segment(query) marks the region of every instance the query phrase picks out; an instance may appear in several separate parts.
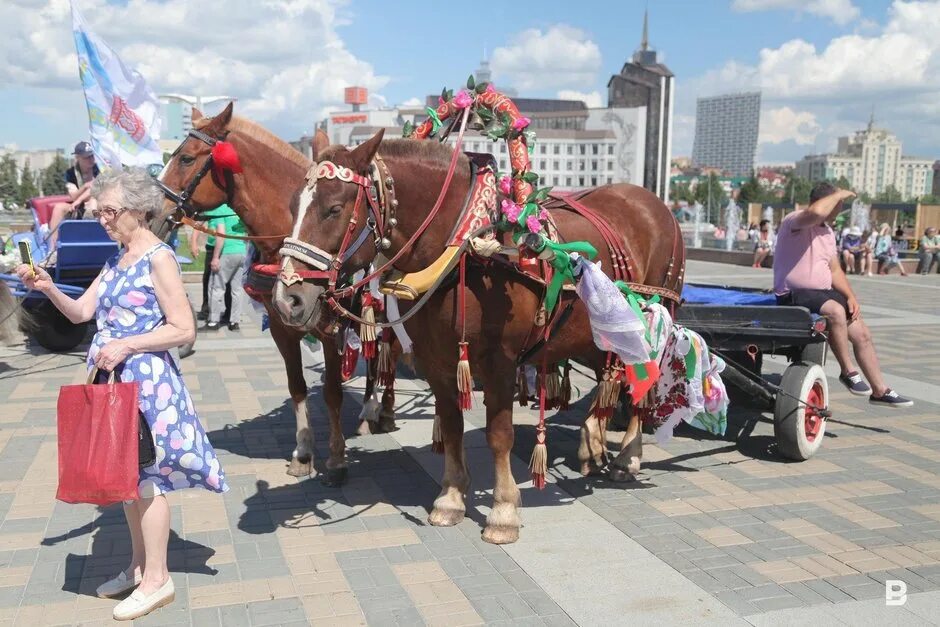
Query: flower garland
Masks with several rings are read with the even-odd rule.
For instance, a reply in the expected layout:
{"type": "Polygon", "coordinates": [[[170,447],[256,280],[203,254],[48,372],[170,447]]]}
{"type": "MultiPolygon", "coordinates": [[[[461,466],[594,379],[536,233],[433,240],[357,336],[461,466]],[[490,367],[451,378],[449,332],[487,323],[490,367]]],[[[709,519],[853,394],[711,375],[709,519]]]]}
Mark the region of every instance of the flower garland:
{"type": "Polygon", "coordinates": [[[528,130],[531,120],[521,114],[511,99],[499,92],[488,82],[476,83],[472,75],[467,80],[466,87],[454,95],[453,90],[443,89],[437,108],[426,107],[428,119],[416,127],[409,122],[404,125],[403,136],[407,138],[425,139],[436,135],[446,121],[469,107],[473,126],[481,130],[493,141],[503,139],[507,142],[510,158],[511,174],[500,177],[499,190],[506,197],[501,202],[501,219],[496,226],[502,230],[511,232],[516,245],[529,233],[539,234],[538,243],[529,247],[537,254],[548,248],[553,252],[551,263],[555,272],[546,294],[546,309],[550,314],[557,302],[564,281],[573,282],[572,263],[568,255],[574,251],[593,259],[597,250],[588,242],[577,242],[561,245],[547,240],[545,226],[549,213],[539,205],[548,198],[552,187],[536,187],[540,179],[539,175],[532,171],[530,157],[536,137],[534,131],[528,130]]]}

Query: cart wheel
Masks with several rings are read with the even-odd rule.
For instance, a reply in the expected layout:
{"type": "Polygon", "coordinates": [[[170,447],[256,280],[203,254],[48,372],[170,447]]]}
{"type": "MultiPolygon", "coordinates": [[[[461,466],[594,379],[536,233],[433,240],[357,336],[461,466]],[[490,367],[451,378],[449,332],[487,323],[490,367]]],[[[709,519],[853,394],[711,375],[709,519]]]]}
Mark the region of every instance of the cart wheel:
{"type": "Polygon", "coordinates": [[[828,343],[825,341],[805,345],[803,349],[801,359],[804,363],[813,364],[825,365],[828,343]]]}
{"type": "Polygon", "coordinates": [[[43,301],[35,310],[35,330],[31,336],[44,348],[53,352],[67,352],[79,346],[86,337],[87,329],[87,323],[74,324],[70,321],[55,307],[51,301],[43,301]]]}
{"type": "Polygon", "coordinates": [[[796,363],[789,366],[784,372],[780,387],[785,394],[778,392],[775,405],[774,420],[775,435],[780,453],[787,458],[800,461],[810,458],[822,444],[825,432],[826,422],[812,407],[828,408],[828,385],[825,373],[819,364],[796,363]]]}

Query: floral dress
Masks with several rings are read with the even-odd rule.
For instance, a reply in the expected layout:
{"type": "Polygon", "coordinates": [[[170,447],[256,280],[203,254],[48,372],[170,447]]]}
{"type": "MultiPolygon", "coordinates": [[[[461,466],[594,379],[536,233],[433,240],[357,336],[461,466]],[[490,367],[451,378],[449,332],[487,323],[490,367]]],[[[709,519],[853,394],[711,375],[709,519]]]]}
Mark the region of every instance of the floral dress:
{"type": "MultiPolygon", "coordinates": [[[[196,414],[190,394],[183,381],[178,364],[168,350],[130,355],[117,371],[122,382],[137,382],[139,386],[139,407],[151,430],[155,443],[156,463],[140,470],[139,493],[141,498],[148,498],[178,489],[198,487],[217,492],[229,490],[220,463],[196,414]]],[[[138,260],[126,268],[118,268],[123,252],[109,260],[102,271],[97,290],[96,322],[98,327],[86,360],[90,370],[94,365],[94,358],[104,345],[113,340],[148,333],[164,323],[165,317],[158,303],[151,276],[151,257],[160,250],[172,251],[165,243],[159,243],[150,249],[138,260]]]]}

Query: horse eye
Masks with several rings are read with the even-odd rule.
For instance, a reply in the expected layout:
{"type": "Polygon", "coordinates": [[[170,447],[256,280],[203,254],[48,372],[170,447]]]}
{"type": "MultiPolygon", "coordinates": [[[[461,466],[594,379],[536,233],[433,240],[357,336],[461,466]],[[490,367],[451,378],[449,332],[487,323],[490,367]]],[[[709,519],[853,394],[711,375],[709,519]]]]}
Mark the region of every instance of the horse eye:
{"type": "Polygon", "coordinates": [[[341,213],[343,206],[338,204],[337,205],[333,205],[329,210],[329,214],[332,216],[338,215],[341,213]]]}
{"type": "Polygon", "coordinates": [[[190,165],[195,162],[195,157],[194,157],[190,155],[182,155],[181,154],[180,159],[181,164],[186,165],[190,165]]]}

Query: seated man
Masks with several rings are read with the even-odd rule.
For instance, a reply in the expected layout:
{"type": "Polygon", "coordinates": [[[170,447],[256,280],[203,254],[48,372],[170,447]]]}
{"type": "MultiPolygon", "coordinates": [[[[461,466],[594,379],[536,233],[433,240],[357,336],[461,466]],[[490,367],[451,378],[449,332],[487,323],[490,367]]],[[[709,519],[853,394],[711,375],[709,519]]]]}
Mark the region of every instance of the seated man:
{"type": "Polygon", "coordinates": [[[816,184],[811,193],[810,206],[787,215],[782,222],[777,233],[774,263],[774,289],[779,304],[801,306],[826,317],[829,323],[828,342],[841,368],[840,381],[855,395],[869,395],[869,403],[891,407],[911,406],[914,402],[900,396],[885,385],[868,327],[860,318],[860,307],[839,262],[831,223],[838,214],[843,200],[854,196],[853,192],[839,189],[826,182],[816,184]],[[856,359],[871,386],[867,385],[853,366],[849,351],[849,342],[853,346],[856,359]]]}
{"type": "Polygon", "coordinates": [[[843,238],[841,244],[841,251],[842,257],[845,267],[847,273],[851,274],[856,272],[856,264],[862,259],[863,253],[862,231],[859,227],[855,226],[850,228],[843,238]]]}
{"type": "Polygon", "coordinates": [[[48,247],[50,251],[54,251],[58,236],[57,231],[59,224],[70,215],[81,219],[87,211],[89,218],[94,207],[85,205],[95,203],[90,198],[90,189],[93,181],[99,174],[99,169],[95,161],[94,153],[91,144],[86,141],[81,141],[74,148],[75,163],[65,172],[66,190],[70,198],[69,202],[58,203],[53,206],[48,226],[50,230],[48,238],[48,247]]]}
{"type": "Polygon", "coordinates": [[[925,231],[924,236],[920,239],[919,254],[919,260],[917,272],[922,275],[928,274],[932,268],[934,262],[938,263],[938,273],[940,273],[940,238],[935,227],[928,227],[925,231]]]}

